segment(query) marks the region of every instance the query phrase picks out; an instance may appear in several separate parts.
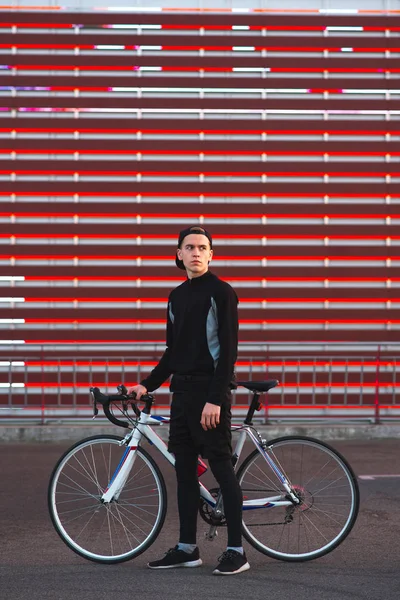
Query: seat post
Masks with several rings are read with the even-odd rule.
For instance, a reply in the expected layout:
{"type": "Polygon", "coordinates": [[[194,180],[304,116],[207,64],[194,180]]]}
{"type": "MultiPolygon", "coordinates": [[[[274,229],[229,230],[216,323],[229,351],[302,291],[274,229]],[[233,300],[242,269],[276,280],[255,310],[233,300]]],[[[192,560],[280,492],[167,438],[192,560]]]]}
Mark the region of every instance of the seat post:
{"type": "Polygon", "coordinates": [[[252,425],[252,419],[254,415],[255,410],[257,410],[259,403],[259,399],[260,393],[259,393],[255,391],[253,393],[253,397],[246,416],[244,423],[247,425],[252,425]]]}

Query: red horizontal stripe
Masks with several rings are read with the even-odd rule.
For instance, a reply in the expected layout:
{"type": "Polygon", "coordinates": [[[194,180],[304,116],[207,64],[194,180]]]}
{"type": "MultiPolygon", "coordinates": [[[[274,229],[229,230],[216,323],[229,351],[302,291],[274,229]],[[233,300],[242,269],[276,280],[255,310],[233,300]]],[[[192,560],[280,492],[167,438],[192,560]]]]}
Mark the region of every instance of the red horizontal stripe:
{"type": "MultiPolygon", "coordinates": [[[[101,66],[97,65],[89,66],[83,65],[79,66],[69,65],[30,65],[18,64],[12,65],[12,69],[29,71],[30,70],[39,70],[44,71],[48,70],[67,71],[111,71],[130,72],[139,70],[134,66],[115,66],[105,65],[101,66]]],[[[270,72],[287,72],[291,73],[316,72],[320,73],[325,71],[339,73],[363,73],[392,72],[400,72],[400,70],[386,65],[384,69],[370,68],[333,68],[328,65],[320,68],[270,68],[270,72]]],[[[167,72],[234,72],[234,67],[178,66],[161,66],[161,70],[167,72]]],[[[341,90],[333,90],[332,93],[341,93],[341,90]]],[[[134,56],[132,61],[134,63],[134,56]]]]}
{"type": "MultiPolygon", "coordinates": [[[[361,304],[379,302],[387,302],[396,303],[400,302],[400,297],[396,299],[390,298],[378,298],[374,299],[364,298],[360,299],[348,298],[298,298],[286,297],[269,299],[265,298],[254,298],[240,299],[240,305],[256,302],[265,302],[269,303],[274,302],[297,303],[301,302],[306,303],[315,303],[328,302],[333,304],[345,302],[352,303],[357,305],[361,304]]],[[[25,298],[25,304],[36,302],[46,302],[50,301],[55,302],[94,302],[98,303],[105,302],[118,302],[122,303],[139,302],[145,304],[153,302],[167,303],[167,298],[143,298],[139,297],[125,298],[111,297],[100,298],[96,296],[95,298],[75,297],[49,297],[35,297],[25,298]]],[[[24,293],[29,290],[24,291],[24,293]]],[[[1,303],[1,295],[0,298],[1,303]]]]}
{"type": "MultiPolygon", "coordinates": [[[[113,340],[109,339],[99,339],[75,338],[74,340],[66,339],[60,339],[50,340],[46,338],[44,339],[38,339],[32,340],[28,339],[22,340],[18,340],[17,343],[28,345],[34,345],[51,346],[65,344],[78,344],[84,347],[88,345],[96,345],[100,346],[105,344],[110,345],[114,345],[119,350],[124,344],[128,345],[128,342],[117,339],[113,340]]],[[[165,347],[165,339],[153,340],[149,342],[132,338],[129,341],[129,347],[133,344],[147,345],[149,348],[153,348],[155,343],[165,347]]],[[[279,339],[279,332],[271,332],[278,337],[277,339],[270,337],[267,343],[276,343],[279,339]]],[[[242,339],[239,343],[249,343],[254,344],[254,340],[242,339]]],[[[83,334],[85,332],[79,331],[75,333],[83,334]]],[[[295,343],[295,335],[293,338],[293,343],[295,343]]],[[[315,332],[309,331],[310,335],[315,332]]],[[[132,335],[134,335],[134,330],[132,330],[132,335]]]]}
{"type": "MultiPolygon", "coordinates": [[[[153,256],[148,256],[136,255],[132,256],[122,255],[90,255],[75,253],[77,254],[50,254],[44,255],[31,253],[26,255],[4,254],[0,254],[0,259],[7,260],[12,258],[16,260],[38,260],[42,259],[67,260],[72,260],[76,258],[80,260],[118,260],[122,261],[141,260],[171,260],[171,257],[167,255],[153,256]]],[[[247,262],[251,260],[282,260],[301,261],[305,260],[309,261],[326,259],[332,262],[344,260],[349,261],[353,260],[359,262],[373,260],[386,261],[384,260],[400,261],[399,257],[332,257],[310,257],[296,256],[272,257],[267,254],[262,256],[254,256],[246,258],[239,256],[231,256],[217,255],[216,260],[231,260],[247,262]]]]}
{"type": "Polygon", "coordinates": [[[93,50],[93,45],[66,44],[48,44],[44,43],[36,44],[22,44],[17,42],[12,44],[0,44],[0,48],[5,48],[10,49],[13,47],[29,49],[69,49],[77,47],[81,49],[93,50]]]}
{"type": "MultiPolygon", "coordinates": [[[[375,214],[345,213],[330,215],[326,212],[302,214],[292,213],[277,213],[267,212],[255,214],[241,213],[209,213],[204,210],[204,205],[199,205],[198,209],[200,214],[206,218],[212,219],[217,218],[232,218],[241,219],[248,218],[261,219],[265,217],[268,219],[272,218],[293,219],[325,218],[326,217],[333,221],[337,219],[360,219],[364,220],[375,219],[400,219],[400,214],[375,214]]],[[[82,219],[89,218],[135,218],[139,217],[144,218],[154,218],[154,217],[167,219],[176,218],[169,213],[157,213],[157,214],[145,212],[123,213],[95,212],[79,213],[79,209],[75,212],[55,213],[50,211],[45,213],[41,212],[20,212],[17,210],[10,212],[0,212],[0,217],[9,217],[13,216],[24,217],[35,217],[39,218],[46,217],[72,217],[77,216],[82,219]]],[[[176,217],[183,218],[195,218],[195,213],[187,213],[183,212],[176,215],[176,217]]],[[[148,234],[147,236],[139,236],[151,238],[157,237],[148,234]]],[[[226,236],[226,239],[236,239],[236,236],[232,237],[226,236]]],[[[322,233],[319,238],[326,238],[322,233]]],[[[165,236],[156,236],[162,238],[165,236]]]]}
{"type": "MultiPolygon", "coordinates": [[[[342,411],[345,413],[351,411],[361,411],[367,409],[374,409],[374,404],[358,404],[354,405],[348,404],[345,405],[341,404],[336,405],[328,404],[292,404],[272,404],[268,403],[268,409],[277,409],[284,412],[289,411],[311,410],[316,408],[323,409],[334,412],[342,411]]],[[[41,404],[31,404],[28,406],[19,407],[20,410],[25,411],[36,409],[40,409],[42,411],[46,411],[46,406],[41,404]]],[[[400,405],[394,404],[387,405],[383,404],[379,404],[381,409],[399,409],[400,405]]],[[[233,407],[235,409],[248,410],[248,404],[242,404],[234,402],[233,407]]],[[[164,404],[153,404],[153,411],[164,410],[167,408],[164,404]]],[[[51,406],[52,411],[62,410],[71,405],[64,405],[62,406],[51,406]]],[[[74,406],[74,411],[87,411],[88,406],[74,406]]],[[[329,413],[320,416],[325,419],[330,417],[329,413]]],[[[105,387],[105,385],[99,384],[100,387],[105,387]]],[[[14,388],[13,395],[17,392],[14,388]]],[[[337,414],[333,416],[336,418],[337,414]]]]}
{"type": "MultiPolygon", "coordinates": [[[[358,404],[354,405],[346,404],[347,405],[339,404],[336,405],[332,404],[321,404],[303,404],[299,405],[285,404],[284,405],[278,404],[268,404],[268,409],[291,410],[311,410],[316,408],[320,409],[323,408],[335,411],[343,411],[345,412],[357,410],[364,410],[367,408],[374,409],[374,404],[358,404]]],[[[388,405],[379,404],[380,409],[396,408],[400,408],[400,405],[393,404],[388,405]]],[[[325,418],[330,415],[325,414],[320,417],[325,418]]],[[[378,384],[381,386],[387,387],[386,384],[378,384]]],[[[238,407],[238,405],[234,404],[233,407],[238,407]]],[[[242,408],[246,408],[249,406],[246,405],[242,408]]]]}
{"type": "MultiPolygon", "coordinates": [[[[154,193],[149,192],[131,193],[127,192],[109,193],[103,193],[99,191],[95,193],[91,192],[78,192],[79,197],[135,197],[139,196],[146,197],[155,197],[154,193]]],[[[328,198],[377,198],[381,199],[383,194],[357,194],[351,193],[345,194],[332,193],[328,194],[328,198]]],[[[199,197],[200,193],[171,193],[165,192],[157,196],[166,198],[173,197],[199,197]]],[[[228,197],[252,197],[260,199],[262,194],[256,193],[238,193],[230,192],[228,197]]],[[[321,193],[300,193],[296,194],[291,194],[291,198],[300,198],[321,197],[321,193]]],[[[216,193],[207,193],[201,194],[205,197],[226,197],[226,193],[214,192],[216,193]]],[[[52,192],[52,196],[66,196],[70,198],[74,195],[70,192],[64,192],[60,191],[52,192]]],[[[39,192],[31,191],[28,196],[37,197],[44,196],[48,197],[48,192],[39,192]]],[[[267,194],[269,198],[276,198],[287,197],[288,193],[276,193],[272,195],[267,194]]],[[[27,192],[16,192],[12,194],[17,197],[22,196],[27,196],[27,192]]],[[[11,196],[10,192],[0,192],[0,196],[11,196]]],[[[400,194],[392,193],[388,197],[395,198],[400,197],[400,194]]],[[[367,236],[368,239],[375,239],[375,236],[367,236]]],[[[376,239],[383,239],[382,236],[377,236],[376,239]]],[[[299,236],[302,237],[313,237],[311,236],[299,236]]]]}
{"type": "MultiPolygon", "coordinates": [[[[215,25],[203,24],[201,20],[202,16],[199,13],[199,22],[196,24],[161,24],[162,29],[169,30],[200,30],[200,28],[207,30],[211,30],[232,31],[232,25],[215,25]]],[[[322,31],[326,29],[326,26],[314,26],[310,25],[304,26],[282,25],[247,25],[250,30],[260,30],[289,31],[301,31],[305,32],[312,31],[322,31]]],[[[74,28],[76,24],[61,24],[48,21],[50,22],[36,23],[4,22],[1,26],[6,27],[16,26],[19,28],[74,28]]],[[[383,27],[363,26],[363,32],[376,31],[385,31],[386,29],[392,31],[400,31],[400,27],[393,27],[388,23],[387,27],[383,27]]],[[[46,10],[55,10],[61,7],[46,7],[46,10]]],[[[155,15],[152,15],[151,20],[157,20],[155,15]]],[[[12,6],[13,11],[21,7],[12,6]]],[[[27,9],[32,11],[32,6],[27,9]]],[[[104,23],[103,27],[108,24],[104,23]]],[[[362,13],[369,11],[361,11],[362,13]]],[[[388,14],[386,10],[384,14],[388,14]]],[[[4,8],[2,5],[0,9],[4,8]]]]}
{"type": "MultiPolygon", "coordinates": [[[[346,235],[333,235],[327,236],[322,234],[318,235],[269,235],[267,239],[320,240],[327,238],[331,240],[341,239],[344,240],[386,240],[388,235],[372,236],[346,235]]],[[[151,239],[172,240],[176,241],[176,236],[171,235],[147,234],[127,235],[110,234],[102,237],[106,239],[129,239],[133,240],[139,237],[143,239],[151,239]]],[[[260,240],[265,236],[250,234],[238,234],[234,236],[213,235],[213,240],[253,239],[260,240]]],[[[17,239],[47,239],[50,237],[45,234],[0,234],[0,238],[6,238],[13,237],[17,239]]],[[[99,238],[99,235],[93,234],[53,234],[50,239],[68,239],[79,238],[86,239],[99,238]]],[[[389,238],[395,240],[400,239],[400,236],[395,236],[391,235],[389,238]]]]}
{"type": "MultiPolygon", "coordinates": [[[[344,387],[351,388],[366,388],[373,387],[375,384],[374,380],[369,383],[360,382],[350,383],[346,382],[340,383],[334,383],[326,382],[316,383],[309,381],[311,382],[291,383],[285,383],[283,387],[285,388],[319,388],[317,387],[336,388],[344,387]]],[[[87,388],[91,387],[94,383],[84,382],[61,382],[55,381],[53,382],[29,382],[27,385],[31,388],[47,388],[56,387],[63,388],[70,387],[87,388]]],[[[379,382],[379,387],[400,387],[400,383],[395,382],[391,383],[387,383],[379,382]]],[[[113,387],[113,384],[95,381],[97,386],[105,388],[113,387]]],[[[321,405],[310,405],[310,408],[320,408],[321,405]]],[[[306,408],[306,405],[297,405],[297,408],[306,408]]],[[[161,387],[165,388],[170,386],[164,383],[161,387]]],[[[20,392],[24,394],[24,388],[20,388],[20,392]]],[[[18,389],[14,389],[13,394],[18,393],[18,389]]],[[[276,405],[276,408],[282,408],[282,405],[276,405]]],[[[339,408],[343,408],[344,407],[335,405],[339,408]]],[[[360,409],[360,404],[356,406],[360,409]]],[[[272,408],[271,404],[268,408],[272,408]]],[[[330,408],[334,405],[329,405],[330,408]]]]}
{"type": "Polygon", "coordinates": [[[331,173],[327,168],[328,165],[324,165],[325,170],[315,171],[273,171],[265,169],[257,171],[242,171],[237,169],[228,171],[207,171],[207,167],[201,170],[189,171],[181,171],[171,168],[167,170],[154,171],[146,170],[145,166],[142,162],[142,167],[137,169],[122,171],[102,169],[100,166],[97,170],[87,170],[77,162],[77,169],[44,169],[26,170],[18,169],[18,164],[16,161],[16,168],[4,170],[0,170],[0,174],[9,175],[14,173],[20,175],[72,175],[77,174],[103,176],[109,175],[128,176],[143,174],[147,176],[195,176],[197,177],[201,175],[217,177],[235,176],[248,177],[252,177],[265,175],[272,177],[321,177],[325,174],[331,178],[340,177],[360,177],[364,178],[373,177],[383,177],[388,176],[400,178],[400,173],[394,170],[399,168],[392,164],[392,171],[386,172],[362,171],[346,172],[348,171],[331,173]]]}
{"type": "MultiPolygon", "coordinates": [[[[283,359],[279,361],[274,360],[270,361],[253,361],[249,362],[243,361],[238,361],[235,365],[240,367],[261,366],[272,366],[281,367],[283,363],[286,366],[327,366],[327,365],[348,367],[349,366],[393,366],[393,361],[387,361],[383,360],[379,361],[374,360],[368,361],[356,361],[352,360],[346,361],[329,360],[323,361],[309,361],[300,359],[297,361],[292,361],[283,359]]],[[[108,366],[143,366],[154,367],[157,363],[156,361],[114,360],[60,360],[48,361],[46,360],[38,361],[27,360],[23,362],[28,366],[108,366]]]]}
{"type": "MultiPolygon", "coordinates": [[[[170,30],[198,30],[202,28],[206,30],[213,30],[234,31],[236,30],[232,30],[232,25],[202,25],[200,23],[195,25],[163,24],[161,29],[170,30]]],[[[318,31],[326,29],[324,26],[309,26],[305,27],[297,26],[276,26],[248,25],[249,30],[261,30],[266,29],[271,30],[290,31],[294,30],[307,31],[318,31]]],[[[379,31],[382,29],[378,29],[379,31]]],[[[392,28],[389,29],[393,30],[392,28]]]]}
{"type": "MultiPolygon", "coordinates": [[[[259,324],[266,323],[287,324],[291,323],[295,324],[299,323],[306,324],[314,323],[313,324],[337,323],[348,324],[384,324],[391,323],[395,324],[400,323],[400,320],[394,319],[261,319],[240,319],[239,324],[259,324]]],[[[25,319],[25,324],[34,323],[120,323],[154,323],[165,324],[165,319],[94,319],[82,318],[60,319],[49,317],[45,319],[36,319],[31,318],[25,319]]]]}
{"type": "MultiPolygon", "coordinates": [[[[16,22],[12,23],[8,22],[2,22],[1,25],[3,28],[8,27],[29,28],[35,28],[67,29],[71,29],[75,27],[75,24],[46,23],[22,23],[16,22]]],[[[13,11],[14,10],[20,7],[13,7],[13,11]]],[[[0,10],[4,7],[0,6],[0,10]]],[[[31,11],[34,7],[30,7],[31,11]]]]}
{"type": "MultiPolygon", "coordinates": [[[[265,126],[259,129],[253,128],[248,130],[228,129],[222,129],[218,130],[212,129],[208,130],[206,126],[194,129],[148,129],[144,126],[140,127],[110,128],[104,129],[96,128],[82,127],[77,119],[76,126],[60,127],[50,126],[50,122],[47,126],[33,128],[25,127],[6,127],[0,128],[0,131],[8,133],[12,131],[30,133],[38,133],[48,131],[54,133],[58,133],[74,131],[96,133],[135,133],[139,132],[157,134],[193,134],[206,133],[212,135],[234,134],[241,135],[245,135],[267,133],[274,133],[274,135],[282,135],[286,136],[295,135],[314,135],[327,133],[332,137],[340,135],[374,136],[391,135],[397,135],[397,131],[388,129],[384,131],[378,132],[365,130],[361,131],[345,130],[341,130],[329,131],[329,122],[326,122],[327,125],[319,130],[309,130],[305,129],[289,130],[279,130],[272,127],[265,126]]],[[[73,87],[51,87],[52,90],[73,90],[73,87]]],[[[386,122],[386,127],[390,123],[395,127],[396,121],[391,122],[386,122]]],[[[90,89],[81,87],[80,89],[90,89]]],[[[106,91],[105,87],[102,91],[106,91]]]]}
{"type": "MultiPolygon", "coordinates": [[[[109,340],[105,339],[101,340],[89,340],[85,338],[83,339],[76,338],[75,340],[62,339],[54,340],[43,339],[41,340],[21,340],[16,343],[23,343],[26,345],[31,344],[38,345],[73,344],[85,345],[89,344],[91,345],[95,344],[97,345],[108,344],[114,344],[118,347],[125,343],[118,339],[114,340],[109,340]]],[[[154,346],[154,344],[165,344],[165,339],[163,340],[152,340],[149,344],[150,346],[154,346]]],[[[140,344],[147,343],[140,340],[131,339],[129,343],[132,344],[140,344]]],[[[76,333],[82,333],[81,331],[76,333]]]]}
{"type": "MultiPolygon", "coordinates": [[[[75,277],[75,276],[52,277],[48,276],[33,276],[27,275],[24,280],[29,281],[72,281],[76,280],[81,281],[136,281],[139,279],[142,281],[160,281],[160,277],[150,277],[146,276],[134,277],[126,276],[117,278],[109,276],[98,277],[84,276],[75,277]]],[[[377,282],[386,282],[388,278],[384,277],[380,278],[376,277],[328,277],[299,277],[295,278],[291,277],[268,277],[269,281],[295,282],[314,281],[322,282],[328,279],[328,281],[345,282],[351,281],[366,282],[374,281],[377,282]]],[[[263,277],[229,277],[229,281],[255,281],[259,282],[263,280],[263,277]]],[[[165,277],[162,281],[169,282],[182,282],[183,276],[181,277],[165,277]]],[[[391,277],[390,281],[400,281],[399,277],[391,277]]]]}
{"type": "MultiPolygon", "coordinates": [[[[181,155],[183,151],[177,150],[137,150],[133,151],[127,150],[110,150],[106,149],[96,150],[87,150],[83,149],[75,150],[67,150],[57,149],[55,152],[54,148],[42,149],[15,149],[8,147],[0,147],[0,152],[20,154],[46,154],[51,153],[75,155],[77,153],[80,155],[90,154],[107,155],[111,154],[120,155],[134,155],[138,154],[147,155],[161,155],[165,154],[172,155],[176,154],[181,155]]],[[[361,150],[358,152],[346,152],[345,150],[336,152],[314,151],[278,151],[268,150],[268,155],[279,156],[321,156],[325,155],[332,156],[350,156],[354,157],[369,156],[400,156],[400,152],[392,151],[390,148],[388,152],[364,152],[361,150]]],[[[202,154],[206,155],[241,156],[261,156],[265,153],[258,151],[235,151],[230,149],[217,151],[201,150],[185,150],[186,155],[198,155],[202,154]]],[[[5,140],[0,140],[0,144],[8,142],[5,140]]]]}
{"type": "MultiPolygon", "coordinates": [[[[330,257],[327,255],[318,257],[300,256],[269,256],[267,253],[260,256],[254,256],[244,257],[240,256],[216,255],[217,260],[231,260],[247,262],[251,260],[282,260],[299,261],[328,260],[332,262],[339,261],[350,261],[354,260],[359,262],[373,260],[386,261],[384,260],[400,261],[400,257],[394,256],[381,257],[369,256],[339,256],[330,257]]],[[[111,259],[120,260],[170,260],[170,255],[153,255],[149,256],[143,255],[102,255],[96,254],[90,255],[77,253],[75,254],[50,254],[44,255],[31,253],[26,255],[0,254],[0,259],[8,259],[12,257],[18,259],[30,260],[43,259],[69,259],[80,258],[86,260],[92,259],[101,260],[107,260],[111,259]]]]}
{"type": "MultiPolygon", "coordinates": [[[[329,41],[334,41],[328,39],[320,47],[314,46],[309,47],[305,46],[272,46],[266,45],[258,46],[254,46],[256,52],[260,52],[264,50],[278,52],[292,52],[301,53],[306,52],[319,53],[327,50],[330,52],[341,52],[341,47],[330,46],[329,41]]],[[[93,50],[93,44],[79,44],[79,37],[77,36],[76,42],[64,44],[57,43],[53,44],[44,43],[26,44],[17,42],[10,44],[0,44],[0,48],[10,49],[14,47],[28,49],[72,49],[77,47],[81,49],[93,50]]],[[[161,43],[163,50],[174,51],[194,51],[204,49],[211,51],[232,51],[232,45],[207,45],[207,38],[203,36],[201,43],[189,45],[168,45],[161,43]]],[[[389,48],[383,44],[381,47],[367,48],[369,47],[357,47],[353,49],[353,53],[381,53],[387,51],[395,53],[400,52],[400,47],[389,48]]],[[[138,45],[126,46],[126,50],[136,50],[138,45]]],[[[249,46],[244,36],[242,46],[249,46]]],[[[106,37],[103,41],[99,36],[99,46],[102,40],[105,44],[106,37]]],[[[164,42],[165,38],[160,37],[160,41],[164,42]]]]}

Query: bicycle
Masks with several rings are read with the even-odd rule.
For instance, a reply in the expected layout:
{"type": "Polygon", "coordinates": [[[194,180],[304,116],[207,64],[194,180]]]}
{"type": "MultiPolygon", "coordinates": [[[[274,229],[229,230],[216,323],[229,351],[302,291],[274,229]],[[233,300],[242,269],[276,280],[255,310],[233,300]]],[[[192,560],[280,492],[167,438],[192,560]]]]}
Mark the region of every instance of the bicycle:
{"type": "MultiPolygon", "coordinates": [[[[167,507],[167,493],[164,478],[155,460],[140,444],[145,438],[174,466],[174,458],[150,424],[170,421],[166,417],[150,416],[154,398],[150,393],[141,397],[146,406],[140,411],[134,399],[122,384],[117,395],[106,396],[97,388],[90,388],[95,418],[98,413],[97,404],[101,404],[105,415],[113,424],[130,429],[123,438],[113,435],[96,435],[78,442],[61,456],[51,475],[48,492],[48,504],[53,525],[63,541],[80,556],[99,563],[118,563],[134,558],[146,550],[156,539],[164,523],[167,507]]],[[[232,430],[240,434],[232,458],[243,493],[243,536],[254,548],[270,557],[287,561],[305,561],[323,556],[338,546],[350,532],[356,520],[359,507],[359,489],[353,470],[342,455],[323,441],[302,436],[286,436],[266,442],[251,422],[255,412],[261,408],[260,396],[280,383],[276,380],[263,381],[240,381],[236,383],[254,393],[243,425],[232,425],[232,430]],[[255,448],[237,468],[246,437],[255,444],[255,448]]],[[[225,524],[222,497],[218,489],[208,489],[199,481],[201,498],[198,512],[209,526],[207,540],[215,539],[217,528],[225,524]]],[[[199,458],[199,477],[208,466],[199,458]]]]}

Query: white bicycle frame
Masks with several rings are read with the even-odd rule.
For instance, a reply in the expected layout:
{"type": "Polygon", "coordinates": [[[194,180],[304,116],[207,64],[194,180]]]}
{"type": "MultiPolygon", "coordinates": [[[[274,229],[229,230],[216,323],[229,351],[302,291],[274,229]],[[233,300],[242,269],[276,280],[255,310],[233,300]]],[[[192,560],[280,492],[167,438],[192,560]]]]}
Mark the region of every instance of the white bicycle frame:
{"type": "MultiPolygon", "coordinates": [[[[169,452],[165,443],[152,429],[151,424],[169,423],[169,418],[152,416],[141,412],[140,417],[133,431],[129,432],[121,442],[121,446],[127,444],[126,450],[101,499],[102,503],[108,503],[113,500],[117,500],[128,478],[137,454],[137,449],[144,437],[159,450],[171,465],[175,465],[174,455],[169,452]]],[[[241,452],[247,435],[252,441],[269,466],[281,483],[286,491],[284,497],[282,494],[270,497],[243,501],[243,510],[248,510],[260,508],[271,508],[277,506],[293,506],[293,501],[297,504],[298,500],[291,490],[288,480],[263,447],[249,426],[232,426],[232,431],[239,430],[239,437],[233,454],[237,457],[236,466],[238,465],[241,452]]],[[[216,507],[216,500],[199,480],[201,497],[212,507],[216,507]]]]}

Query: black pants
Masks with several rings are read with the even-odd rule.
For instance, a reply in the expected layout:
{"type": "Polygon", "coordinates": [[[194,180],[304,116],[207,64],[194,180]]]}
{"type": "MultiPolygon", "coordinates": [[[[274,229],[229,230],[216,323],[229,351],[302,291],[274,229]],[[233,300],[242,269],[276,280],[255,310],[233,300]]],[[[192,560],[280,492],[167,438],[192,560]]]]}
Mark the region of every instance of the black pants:
{"type": "MultiPolygon", "coordinates": [[[[200,491],[197,474],[197,467],[198,453],[179,453],[175,455],[176,461],[177,491],[180,531],[179,541],[183,543],[196,544],[197,520],[200,496],[200,491]]],[[[228,546],[238,547],[242,546],[241,530],[242,520],[242,505],[243,499],[241,489],[233,468],[231,459],[225,460],[214,460],[210,459],[209,464],[213,474],[218,483],[222,493],[228,533],[228,546]]]]}
{"type": "Polygon", "coordinates": [[[171,411],[169,450],[175,454],[176,464],[178,508],[180,523],[180,542],[196,544],[197,518],[200,494],[197,472],[197,460],[199,454],[208,459],[211,470],[222,492],[223,500],[228,532],[228,545],[237,547],[242,545],[241,535],[242,515],[242,492],[232,465],[230,391],[226,392],[226,401],[221,405],[220,424],[215,428],[204,431],[200,425],[201,416],[207,394],[204,385],[182,385],[182,391],[175,391],[179,383],[175,385],[171,411]]]}

